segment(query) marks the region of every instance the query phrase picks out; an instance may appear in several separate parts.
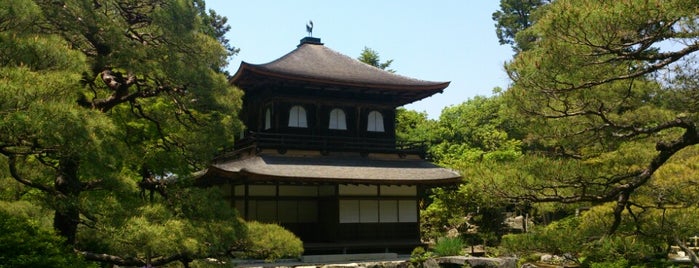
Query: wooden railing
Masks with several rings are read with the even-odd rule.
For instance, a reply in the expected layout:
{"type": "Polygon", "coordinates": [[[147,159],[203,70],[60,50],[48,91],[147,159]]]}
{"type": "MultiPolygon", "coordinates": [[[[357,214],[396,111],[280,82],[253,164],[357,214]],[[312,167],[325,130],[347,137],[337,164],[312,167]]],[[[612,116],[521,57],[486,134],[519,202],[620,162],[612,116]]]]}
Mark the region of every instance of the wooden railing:
{"type": "Polygon", "coordinates": [[[396,142],[395,139],[389,139],[358,137],[324,136],[272,133],[257,133],[250,133],[244,138],[237,141],[233,149],[236,150],[254,145],[259,148],[266,149],[272,149],[287,150],[291,149],[318,150],[322,152],[332,152],[341,151],[345,152],[378,153],[417,154],[424,157],[426,147],[424,142],[396,142]]]}

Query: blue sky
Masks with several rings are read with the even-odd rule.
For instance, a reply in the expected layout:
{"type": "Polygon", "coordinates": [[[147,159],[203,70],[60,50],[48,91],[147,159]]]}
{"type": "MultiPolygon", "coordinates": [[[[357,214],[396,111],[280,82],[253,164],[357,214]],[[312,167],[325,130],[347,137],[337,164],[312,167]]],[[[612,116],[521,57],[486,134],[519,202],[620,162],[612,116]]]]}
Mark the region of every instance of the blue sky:
{"type": "Polygon", "coordinates": [[[325,46],[351,57],[357,58],[365,46],[378,52],[382,61],[393,59],[392,68],[402,75],[430,81],[452,81],[445,92],[405,106],[409,109],[427,112],[430,118],[438,118],[443,108],[461,103],[477,95],[490,96],[494,87],[506,88],[509,82],[502,65],[513,56],[510,46],[500,46],[497,40],[491,15],[498,9],[499,1],[493,0],[466,1],[462,0],[441,1],[387,0],[323,1],[304,0],[282,1],[261,0],[251,1],[207,0],[207,7],[226,17],[231,28],[228,37],[233,45],[241,49],[240,53],[231,60],[228,68],[233,74],[242,61],[255,64],[267,63],[295,49],[301,39],[307,35],[305,25],[311,19],[314,23],[313,36],[321,39],[325,46]]]}

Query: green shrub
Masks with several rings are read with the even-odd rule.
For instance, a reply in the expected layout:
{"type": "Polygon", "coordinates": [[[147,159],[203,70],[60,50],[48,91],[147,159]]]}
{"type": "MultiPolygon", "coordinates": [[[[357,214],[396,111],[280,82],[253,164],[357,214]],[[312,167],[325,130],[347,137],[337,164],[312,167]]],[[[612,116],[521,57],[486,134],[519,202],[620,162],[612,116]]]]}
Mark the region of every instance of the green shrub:
{"type": "Polygon", "coordinates": [[[56,235],[50,230],[43,229],[31,220],[21,217],[15,216],[0,209],[0,268],[9,267],[88,267],[91,265],[84,261],[73,252],[64,242],[62,238],[56,235]]]}
{"type": "Polygon", "coordinates": [[[625,259],[618,259],[620,260],[602,262],[596,263],[590,263],[590,268],[624,268],[629,267],[629,262],[625,259]]]}
{"type": "Polygon", "coordinates": [[[282,258],[299,258],[303,253],[303,242],[291,232],[278,225],[261,223],[252,221],[247,223],[247,241],[244,247],[244,251],[240,257],[244,258],[263,259],[267,261],[273,261],[282,258]]]}
{"type": "Polygon", "coordinates": [[[583,249],[582,245],[586,243],[586,236],[578,231],[580,228],[580,217],[568,217],[545,226],[541,226],[531,229],[530,232],[521,234],[509,234],[502,237],[500,246],[506,253],[519,255],[529,253],[540,252],[544,252],[557,255],[570,254],[578,255],[583,249]]]}
{"type": "Polygon", "coordinates": [[[615,235],[613,236],[606,236],[601,239],[590,242],[586,244],[584,253],[586,258],[584,264],[589,263],[591,267],[595,264],[600,264],[595,267],[629,267],[628,265],[641,260],[651,260],[654,253],[654,249],[653,245],[649,244],[635,236],[627,236],[615,235]],[[623,266],[617,265],[612,266],[613,263],[620,263],[623,260],[630,261],[623,266]]]}
{"type": "Polygon", "coordinates": [[[441,256],[455,256],[463,254],[464,243],[462,239],[458,237],[445,237],[437,240],[436,244],[435,244],[433,249],[436,255],[441,256]]]}
{"type": "Polygon", "coordinates": [[[433,257],[432,252],[427,251],[422,247],[416,247],[411,253],[410,259],[409,260],[412,265],[412,267],[423,267],[424,262],[433,257]]]}
{"type": "Polygon", "coordinates": [[[547,226],[532,228],[529,233],[521,234],[511,234],[503,236],[501,248],[511,254],[519,255],[538,252],[542,252],[562,256],[568,256],[571,261],[581,263],[585,267],[591,267],[594,263],[598,267],[622,267],[650,260],[657,258],[658,240],[646,239],[640,235],[619,233],[611,236],[604,234],[605,229],[600,227],[589,220],[591,213],[587,212],[583,217],[570,217],[555,222],[547,226]],[[622,259],[628,262],[623,264],[622,259]]]}
{"type": "Polygon", "coordinates": [[[533,263],[538,262],[541,258],[541,253],[526,253],[520,256],[519,256],[516,267],[522,267],[524,264],[529,263],[533,263]]]}

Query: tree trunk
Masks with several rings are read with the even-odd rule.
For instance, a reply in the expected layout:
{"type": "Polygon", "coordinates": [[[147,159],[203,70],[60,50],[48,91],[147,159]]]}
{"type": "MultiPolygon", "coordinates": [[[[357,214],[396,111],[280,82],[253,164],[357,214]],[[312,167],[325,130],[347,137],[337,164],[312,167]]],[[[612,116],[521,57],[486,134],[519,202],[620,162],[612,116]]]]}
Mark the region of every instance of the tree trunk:
{"type": "Polygon", "coordinates": [[[614,208],[613,213],[614,219],[607,233],[609,235],[611,235],[615,233],[620,225],[622,220],[622,214],[627,205],[629,200],[630,192],[628,191],[624,191],[619,194],[619,195],[617,199],[617,202],[614,208]]]}
{"type": "Polygon", "coordinates": [[[81,191],[81,184],[78,177],[78,160],[71,157],[66,157],[59,161],[59,171],[54,183],[55,188],[61,195],[56,197],[58,200],[56,209],[54,215],[54,227],[57,232],[66,239],[66,243],[74,246],[76,238],[77,228],[79,221],[79,215],[78,198],[81,191]]]}

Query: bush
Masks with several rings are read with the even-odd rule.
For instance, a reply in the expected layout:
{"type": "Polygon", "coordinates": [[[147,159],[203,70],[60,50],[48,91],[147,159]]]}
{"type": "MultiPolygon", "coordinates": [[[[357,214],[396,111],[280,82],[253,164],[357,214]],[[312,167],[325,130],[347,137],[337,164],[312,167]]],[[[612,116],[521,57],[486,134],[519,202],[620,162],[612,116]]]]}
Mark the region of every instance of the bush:
{"type": "Polygon", "coordinates": [[[530,232],[521,234],[509,234],[502,237],[501,246],[507,253],[521,254],[537,252],[544,252],[557,255],[570,254],[576,255],[582,252],[583,246],[586,242],[586,236],[578,231],[580,228],[580,217],[570,217],[552,223],[547,226],[541,226],[531,229],[530,232]]]}
{"type": "Polygon", "coordinates": [[[291,232],[278,225],[261,223],[252,221],[247,223],[248,232],[244,252],[237,257],[259,259],[263,259],[267,261],[273,261],[282,258],[299,258],[303,253],[303,242],[291,232]]]}
{"type": "Polygon", "coordinates": [[[84,261],[79,257],[65,244],[63,239],[55,234],[50,230],[43,229],[34,222],[29,219],[12,215],[0,209],[0,268],[5,267],[88,267],[91,265],[84,261]]]}
{"type": "Polygon", "coordinates": [[[652,259],[654,249],[653,245],[649,244],[635,236],[629,236],[615,235],[613,236],[606,236],[601,239],[590,242],[586,244],[584,253],[586,258],[583,264],[590,264],[591,267],[595,267],[591,264],[598,264],[596,267],[628,267],[628,264],[632,264],[641,260],[646,261],[652,259]],[[621,263],[622,260],[628,261],[628,263],[621,263]]]}
{"type": "Polygon", "coordinates": [[[529,233],[505,235],[502,240],[501,247],[509,253],[521,255],[529,253],[542,252],[566,257],[569,261],[582,262],[583,267],[590,267],[594,264],[598,267],[623,267],[652,260],[658,257],[658,248],[663,248],[654,240],[635,234],[625,234],[620,232],[614,235],[605,235],[606,229],[601,227],[590,219],[595,215],[588,212],[580,217],[571,217],[562,219],[547,226],[532,228],[529,233]]]}
{"type": "Polygon", "coordinates": [[[437,240],[436,244],[435,244],[433,249],[437,256],[455,256],[463,254],[464,243],[462,239],[458,237],[445,237],[437,240]]]}
{"type": "Polygon", "coordinates": [[[422,247],[415,247],[412,252],[409,260],[412,265],[412,267],[423,267],[425,262],[431,258],[433,257],[432,253],[428,251],[427,251],[422,247]]]}
{"type": "Polygon", "coordinates": [[[618,260],[601,262],[599,263],[590,263],[590,268],[624,268],[629,267],[629,262],[625,259],[620,259],[618,260]]]}

